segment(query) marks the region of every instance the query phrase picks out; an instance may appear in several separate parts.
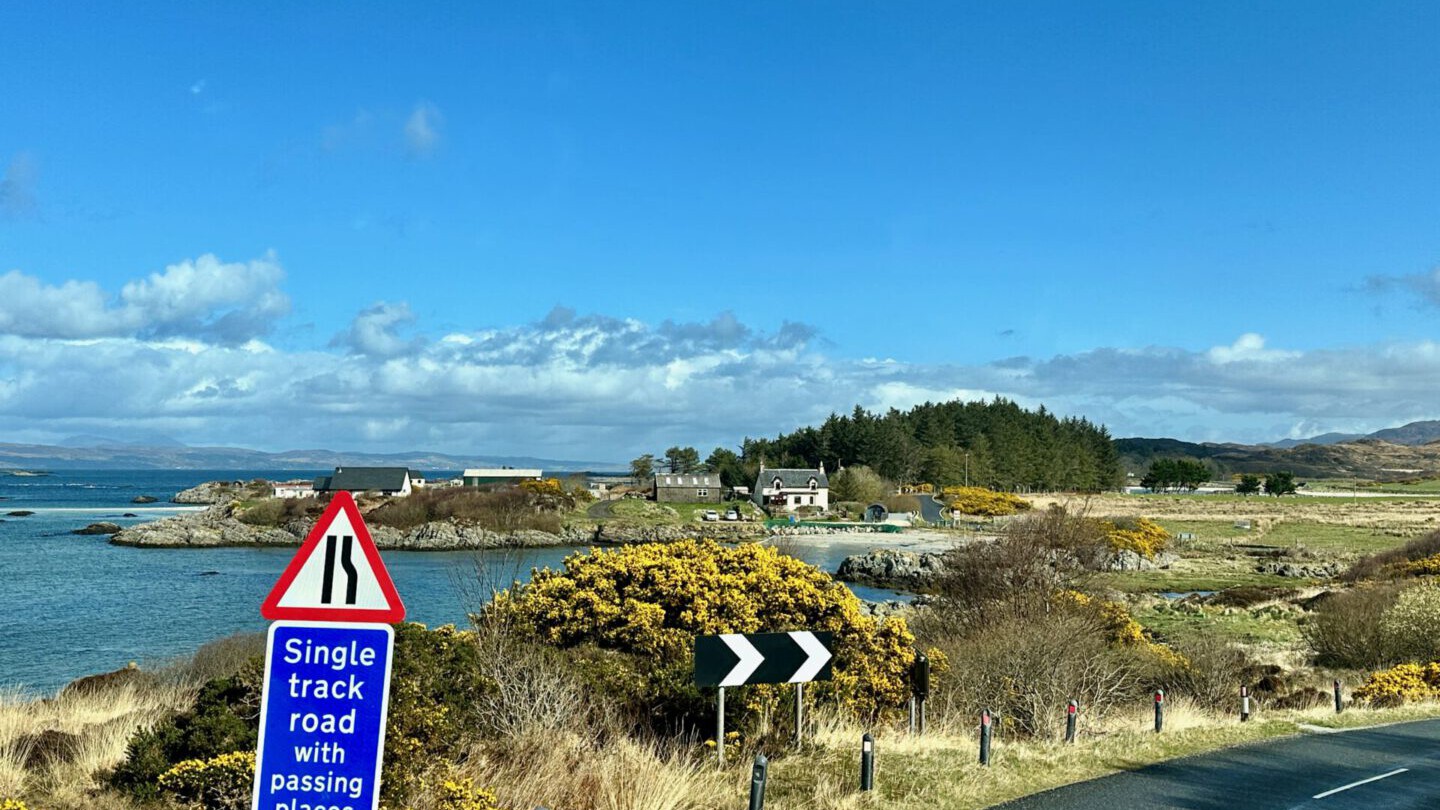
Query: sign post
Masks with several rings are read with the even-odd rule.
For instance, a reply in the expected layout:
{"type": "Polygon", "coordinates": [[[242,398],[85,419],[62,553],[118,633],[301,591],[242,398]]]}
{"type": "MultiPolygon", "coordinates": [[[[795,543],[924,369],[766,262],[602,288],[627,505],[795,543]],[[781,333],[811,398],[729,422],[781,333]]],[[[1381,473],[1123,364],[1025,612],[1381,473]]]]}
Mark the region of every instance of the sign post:
{"type": "Polygon", "coordinates": [[[268,639],[252,810],[313,810],[333,807],[378,809],[394,637],[390,624],[404,620],[404,606],[349,493],[337,493],[262,605],[262,615],[273,620],[268,639]]]}
{"type": "Polygon", "coordinates": [[[694,675],[696,686],[719,686],[717,697],[717,753],[720,764],[724,765],[724,687],[757,684],[791,683],[796,685],[796,743],[802,742],[803,706],[803,684],[815,680],[829,680],[832,674],[833,634],[828,632],[795,631],[787,633],[729,634],[696,637],[694,644],[694,675]]]}

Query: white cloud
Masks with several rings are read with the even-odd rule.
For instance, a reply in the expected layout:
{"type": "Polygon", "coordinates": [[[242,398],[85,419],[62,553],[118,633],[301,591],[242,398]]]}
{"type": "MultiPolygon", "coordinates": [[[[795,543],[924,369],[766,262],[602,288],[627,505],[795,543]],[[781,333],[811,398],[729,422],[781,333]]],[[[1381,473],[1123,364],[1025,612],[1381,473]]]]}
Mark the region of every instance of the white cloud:
{"type": "Polygon", "coordinates": [[[1232,345],[1212,347],[1205,354],[1212,363],[1221,364],[1248,362],[1269,363],[1292,359],[1298,356],[1298,353],[1265,348],[1265,338],[1257,333],[1248,333],[1241,335],[1232,345]]]}
{"type": "Polygon", "coordinates": [[[430,103],[422,101],[416,105],[404,124],[404,135],[408,151],[412,156],[425,157],[433,153],[438,147],[441,138],[439,128],[443,119],[437,107],[430,103]]]}
{"type": "Polygon", "coordinates": [[[1440,415],[1440,345],[1429,341],[1302,351],[1271,347],[1258,335],[1248,333],[1225,345],[1196,350],[1169,347],[1105,348],[1041,359],[1021,357],[977,365],[915,364],[900,359],[858,360],[832,356],[814,328],[800,323],[764,329],[727,312],[702,322],[645,322],[558,308],[537,323],[454,330],[430,337],[406,302],[381,302],[359,313],[328,349],[294,350],[272,346],[261,339],[288,311],[281,268],[273,256],[234,265],[206,255],[125,285],[116,295],[81,280],[51,286],[16,271],[0,276],[0,435],[169,434],[193,443],[234,444],[277,449],[324,446],[375,450],[430,449],[457,452],[619,460],[680,442],[706,448],[820,422],[832,411],[847,412],[856,402],[874,409],[907,408],[923,401],[1002,397],[1107,424],[1115,435],[1169,435],[1190,439],[1270,440],[1301,423],[1317,432],[1364,423],[1376,427],[1440,415]]]}
{"type": "Polygon", "coordinates": [[[224,263],[210,253],[195,259],[172,264],[163,271],[124,285],[117,296],[110,297],[94,282],[68,281],[56,287],[14,270],[0,277],[0,334],[39,338],[76,339],[107,336],[182,337],[237,345],[269,333],[278,319],[290,312],[290,298],[279,289],[285,273],[272,253],[250,262],[224,263]]]}
{"type": "Polygon", "coordinates": [[[420,337],[406,339],[399,336],[397,331],[414,323],[415,317],[408,304],[403,302],[396,304],[380,302],[355,316],[350,328],[333,339],[330,345],[349,349],[353,353],[379,358],[387,358],[415,352],[425,343],[420,337]]]}

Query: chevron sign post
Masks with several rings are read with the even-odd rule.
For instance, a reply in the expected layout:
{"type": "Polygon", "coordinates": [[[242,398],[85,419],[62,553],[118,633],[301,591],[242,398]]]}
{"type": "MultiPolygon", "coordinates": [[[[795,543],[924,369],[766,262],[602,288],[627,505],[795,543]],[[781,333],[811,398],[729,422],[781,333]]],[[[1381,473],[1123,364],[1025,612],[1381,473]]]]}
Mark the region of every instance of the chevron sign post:
{"type": "Polygon", "coordinates": [[[792,683],[796,685],[795,723],[797,744],[800,740],[803,726],[803,683],[831,679],[833,658],[833,634],[829,632],[794,631],[786,633],[730,634],[696,637],[694,645],[694,669],[696,686],[718,686],[716,747],[720,763],[724,763],[724,726],[725,688],[742,685],[792,683]]]}
{"type": "Polygon", "coordinates": [[[694,646],[695,683],[699,686],[714,686],[725,687],[755,684],[798,683],[831,679],[833,633],[799,631],[786,633],[748,634],[731,634],[697,637],[694,646]]]}

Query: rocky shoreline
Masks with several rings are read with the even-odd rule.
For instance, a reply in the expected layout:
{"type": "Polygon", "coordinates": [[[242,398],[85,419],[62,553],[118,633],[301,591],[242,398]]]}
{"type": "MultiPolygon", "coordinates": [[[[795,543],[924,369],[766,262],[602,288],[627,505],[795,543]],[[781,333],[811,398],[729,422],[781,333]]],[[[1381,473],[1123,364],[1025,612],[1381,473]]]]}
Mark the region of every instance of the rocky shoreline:
{"type": "MultiPolygon", "coordinates": [[[[725,542],[758,539],[764,534],[758,527],[729,525],[683,526],[646,526],[615,522],[567,524],[558,534],[540,531],[495,532],[477,526],[441,520],[405,530],[382,526],[368,526],[378,548],[390,550],[445,551],[502,548],[520,548],[624,544],[671,541],[698,535],[725,542]]],[[[253,526],[234,517],[232,503],[220,503],[206,509],[121,529],[109,539],[113,545],[146,548],[204,548],[258,546],[298,546],[314,526],[314,520],[297,520],[279,527],[253,526]]]]}
{"type": "Polygon", "coordinates": [[[842,562],[835,575],[836,579],[875,587],[921,593],[930,589],[945,572],[943,554],[929,552],[917,552],[894,549],[876,549],[867,553],[848,556],[842,562]]]}

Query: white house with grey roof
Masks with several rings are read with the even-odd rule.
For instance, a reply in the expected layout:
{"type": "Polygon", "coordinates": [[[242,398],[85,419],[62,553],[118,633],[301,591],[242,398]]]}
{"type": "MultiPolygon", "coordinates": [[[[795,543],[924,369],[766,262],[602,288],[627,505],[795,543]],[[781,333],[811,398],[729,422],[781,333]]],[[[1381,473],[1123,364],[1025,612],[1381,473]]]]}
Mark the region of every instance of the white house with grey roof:
{"type": "Polygon", "coordinates": [[[758,505],[786,511],[794,511],[802,507],[814,507],[821,511],[828,511],[828,480],[823,463],[818,469],[772,468],[761,467],[750,499],[758,505]]]}

